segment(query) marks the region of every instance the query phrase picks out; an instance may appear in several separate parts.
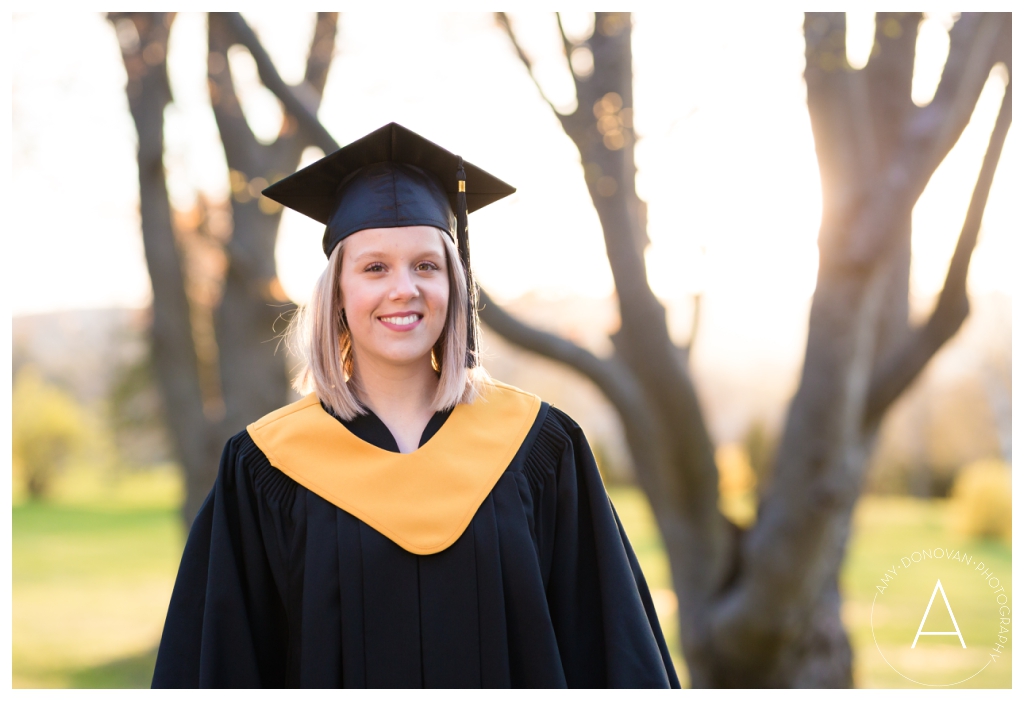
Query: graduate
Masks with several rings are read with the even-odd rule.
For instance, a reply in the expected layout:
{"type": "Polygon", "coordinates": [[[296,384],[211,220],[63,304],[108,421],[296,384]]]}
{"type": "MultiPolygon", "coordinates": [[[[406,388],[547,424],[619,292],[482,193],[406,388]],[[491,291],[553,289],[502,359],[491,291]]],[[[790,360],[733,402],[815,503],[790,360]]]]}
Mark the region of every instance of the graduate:
{"type": "Polygon", "coordinates": [[[192,525],[171,599],[153,677],[153,687],[534,687],[679,687],[643,574],[602,484],[592,452],[581,429],[570,417],[534,395],[490,379],[478,364],[476,296],[470,265],[467,214],[515,192],[513,187],[397,124],[389,124],[269,187],[263,194],[327,225],[322,244],[328,265],[294,329],[306,363],[296,383],[305,398],[263,417],[227,441],[214,487],[192,525]]]}

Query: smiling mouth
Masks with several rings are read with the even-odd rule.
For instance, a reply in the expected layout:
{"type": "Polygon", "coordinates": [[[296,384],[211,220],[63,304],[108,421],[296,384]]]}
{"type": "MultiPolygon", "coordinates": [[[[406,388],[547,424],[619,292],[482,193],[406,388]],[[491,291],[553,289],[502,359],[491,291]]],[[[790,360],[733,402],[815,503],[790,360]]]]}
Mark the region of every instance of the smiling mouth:
{"type": "Polygon", "coordinates": [[[410,329],[417,325],[419,321],[423,318],[423,315],[415,313],[377,317],[384,325],[395,330],[405,330],[410,329]]]}

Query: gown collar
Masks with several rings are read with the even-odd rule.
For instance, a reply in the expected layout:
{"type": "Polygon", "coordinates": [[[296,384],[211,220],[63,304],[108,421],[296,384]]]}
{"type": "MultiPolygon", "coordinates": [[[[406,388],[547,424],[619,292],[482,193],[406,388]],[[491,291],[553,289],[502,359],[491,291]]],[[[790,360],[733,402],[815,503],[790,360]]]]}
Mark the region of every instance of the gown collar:
{"type": "Polygon", "coordinates": [[[314,393],[249,425],[246,430],[273,467],[332,504],[358,518],[409,552],[422,555],[440,552],[454,543],[466,528],[527,437],[542,405],[539,396],[493,381],[472,404],[458,404],[437,432],[412,453],[392,452],[362,439],[325,411],[314,393]]]}
{"type": "MultiPolygon", "coordinates": [[[[321,400],[321,407],[354,435],[364,441],[384,450],[396,453],[400,452],[396,439],[381,419],[368,407],[362,406],[366,413],[358,415],[349,420],[339,417],[328,409],[321,400]]],[[[431,439],[444,424],[452,413],[452,407],[444,410],[435,412],[425,427],[418,444],[421,447],[431,439]]]]}

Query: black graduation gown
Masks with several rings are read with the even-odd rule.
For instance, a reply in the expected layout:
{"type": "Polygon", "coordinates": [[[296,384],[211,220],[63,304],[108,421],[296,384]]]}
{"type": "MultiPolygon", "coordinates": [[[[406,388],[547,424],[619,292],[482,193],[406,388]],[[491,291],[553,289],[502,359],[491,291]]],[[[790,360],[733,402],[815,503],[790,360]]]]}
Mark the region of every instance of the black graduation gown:
{"type": "MultiPolygon", "coordinates": [[[[592,452],[578,424],[545,402],[521,447],[456,543],[433,555],[414,555],[273,467],[245,430],[232,438],[225,446],[216,483],[196,518],[186,544],[158,652],[153,687],[679,687],[642,571],[602,484],[592,452]]],[[[382,422],[372,414],[343,423],[360,439],[397,453],[397,443],[382,422]]],[[[424,431],[422,446],[448,418],[438,412],[424,431]]]]}

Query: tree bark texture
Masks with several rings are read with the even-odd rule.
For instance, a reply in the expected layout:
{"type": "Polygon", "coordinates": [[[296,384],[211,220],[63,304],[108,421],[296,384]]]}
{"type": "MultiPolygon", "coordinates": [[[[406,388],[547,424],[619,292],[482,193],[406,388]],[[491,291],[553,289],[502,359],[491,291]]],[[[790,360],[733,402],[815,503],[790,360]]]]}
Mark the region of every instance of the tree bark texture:
{"type": "MultiPolygon", "coordinates": [[[[944,288],[929,321],[915,329],[908,322],[911,211],[929,178],[963,131],[994,63],[1010,64],[1010,16],[997,13],[964,13],[952,29],[950,53],[936,96],[927,107],[915,107],[910,96],[919,13],[878,13],[873,54],[864,70],[852,70],[846,60],[844,13],[808,13],[805,24],[808,102],[823,186],[819,276],[811,310],[804,367],[753,527],[746,531],[730,526],[717,510],[717,468],[684,353],[670,341],[664,310],[647,285],[643,254],[647,241],[642,207],[634,187],[630,18],[624,13],[596,13],[594,36],[576,45],[563,36],[566,56],[582,46],[593,52],[594,70],[588,77],[574,76],[579,107],[570,115],[554,112],[578,149],[602,227],[620,304],[621,327],[613,336],[615,355],[604,359],[513,318],[489,301],[480,313],[486,324],[513,343],[576,368],[595,382],[621,414],[640,484],[649,497],[666,545],[678,596],[681,639],[693,686],[844,687],[852,684],[850,645],[840,620],[839,572],[866,463],[882,416],[967,316],[966,276],[990,185],[1010,120],[1010,88],[1006,92],[944,288]]],[[[507,16],[497,15],[532,78],[532,60],[519,45],[507,16]]]]}
{"type": "MultiPolygon", "coordinates": [[[[131,22],[140,41],[122,41],[122,54],[128,76],[127,95],[139,137],[140,205],[147,263],[153,286],[152,349],[165,412],[179,461],[185,472],[187,493],[182,516],[190,523],[214,481],[220,449],[227,438],[251,422],[287,402],[289,382],[284,353],[278,352],[276,338],[284,326],[280,316],[294,308],[277,279],[274,254],[281,209],[258,193],[266,185],[295,170],[304,148],[312,143],[292,116],[285,120],[277,140],[265,145],[257,141],[244,117],[233,85],[227,53],[231,46],[255,36],[239,13],[209,13],[208,71],[211,100],[230,172],[232,232],[226,247],[227,267],[214,317],[221,415],[205,411],[181,252],[176,243],[163,166],[163,110],[171,100],[166,67],[167,41],[174,14],[158,13],[111,13],[108,17],[113,23],[131,22]]],[[[306,66],[305,79],[297,91],[315,116],[334,52],[337,13],[319,13],[306,66]]],[[[266,60],[265,52],[256,61],[266,60]]]]}

